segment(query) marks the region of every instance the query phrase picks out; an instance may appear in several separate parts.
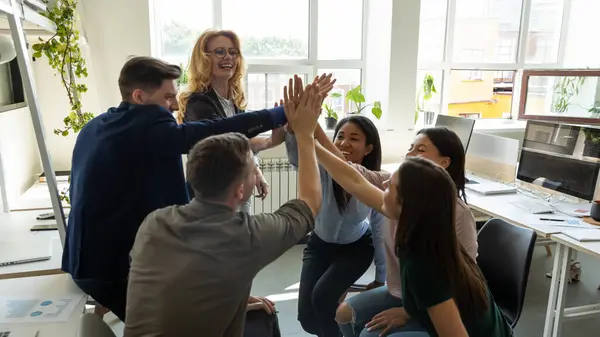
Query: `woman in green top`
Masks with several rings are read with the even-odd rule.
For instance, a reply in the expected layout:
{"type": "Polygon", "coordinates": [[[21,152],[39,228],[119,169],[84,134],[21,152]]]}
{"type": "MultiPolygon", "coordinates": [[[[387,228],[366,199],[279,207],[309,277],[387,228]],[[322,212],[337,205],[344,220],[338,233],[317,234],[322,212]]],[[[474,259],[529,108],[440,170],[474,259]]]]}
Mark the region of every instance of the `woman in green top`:
{"type": "Polygon", "coordinates": [[[457,241],[454,224],[456,199],[455,185],[445,169],[428,160],[416,157],[408,158],[392,176],[385,192],[372,185],[353,168],[317,144],[317,156],[320,163],[345,190],[362,202],[392,219],[398,221],[395,244],[401,267],[402,293],[404,314],[396,318],[395,325],[405,325],[406,329],[387,335],[397,337],[405,336],[474,337],[512,337],[512,330],[495,304],[484,278],[476,264],[457,241]]]}

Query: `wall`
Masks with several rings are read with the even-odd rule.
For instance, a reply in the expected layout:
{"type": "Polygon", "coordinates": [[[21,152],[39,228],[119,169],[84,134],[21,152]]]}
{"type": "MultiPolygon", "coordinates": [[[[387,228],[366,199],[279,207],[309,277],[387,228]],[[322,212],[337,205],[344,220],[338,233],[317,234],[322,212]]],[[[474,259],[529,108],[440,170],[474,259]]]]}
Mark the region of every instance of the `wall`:
{"type": "Polygon", "coordinates": [[[30,113],[28,108],[23,108],[0,113],[0,154],[1,166],[3,170],[0,174],[4,181],[0,180],[0,184],[3,184],[6,192],[6,200],[9,204],[15,201],[34,181],[37,175],[42,171],[41,167],[41,163],[31,120],[30,113]]]}
{"type": "Polygon", "coordinates": [[[117,82],[120,70],[130,55],[143,56],[151,56],[150,17],[150,0],[89,0],[79,3],[82,26],[82,34],[88,41],[90,53],[90,61],[96,77],[96,89],[99,96],[99,110],[104,111],[110,107],[118,105],[121,99],[118,89],[117,82]]]}

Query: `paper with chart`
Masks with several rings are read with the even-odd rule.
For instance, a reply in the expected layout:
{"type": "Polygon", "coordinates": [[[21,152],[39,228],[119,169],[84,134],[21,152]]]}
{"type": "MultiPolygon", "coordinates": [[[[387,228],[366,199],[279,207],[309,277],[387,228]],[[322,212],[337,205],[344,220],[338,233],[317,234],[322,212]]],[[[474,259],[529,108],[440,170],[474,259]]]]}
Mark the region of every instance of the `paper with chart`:
{"type": "Polygon", "coordinates": [[[25,298],[4,298],[0,299],[2,306],[0,309],[0,324],[5,323],[24,323],[47,322],[64,322],[68,320],[77,304],[81,301],[82,297],[68,297],[49,298],[33,298],[29,299],[25,298]]]}

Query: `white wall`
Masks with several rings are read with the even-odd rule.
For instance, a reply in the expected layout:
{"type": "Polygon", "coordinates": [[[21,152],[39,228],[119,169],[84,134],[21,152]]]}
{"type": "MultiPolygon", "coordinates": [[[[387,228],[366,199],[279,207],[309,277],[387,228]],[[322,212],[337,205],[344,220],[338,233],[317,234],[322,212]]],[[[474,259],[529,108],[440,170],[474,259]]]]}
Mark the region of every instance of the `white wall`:
{"type": "Polygon", "coordinates": [[[96,76],[96,89],[99,96],[99,109],[103,111],[120,103],[120,96],[117,83],[120,70],[130,55],[143,56],[151,56],[150,20],[149,0],[88,0],[79,3],[79,9],[83,25],[82,34],[87,40],[90,50],[90,61],[93,65],[93,69],[96,76]]]}
{"type": "Polygon", "coordinates": [[[37,175],[42,171],[41,164],[30,115],[28,108],[23,108],[0,113],[0,158],[3,171],[0,175],[3,179],[0,183],[4,185],[7,201],[9,205],[17,199],[34,181],[37,175]]]}

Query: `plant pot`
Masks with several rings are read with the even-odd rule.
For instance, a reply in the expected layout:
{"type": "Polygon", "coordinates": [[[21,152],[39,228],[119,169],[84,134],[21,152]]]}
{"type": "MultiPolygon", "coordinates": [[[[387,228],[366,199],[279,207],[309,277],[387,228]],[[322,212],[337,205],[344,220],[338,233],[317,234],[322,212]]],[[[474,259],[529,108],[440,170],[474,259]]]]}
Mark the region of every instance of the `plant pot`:
{"type": "Polygon", "coordinates": [[[326,127],[326,129],[330,130],[334,129],[337,123],[337,119],[336,119],[332,117],[325,117],[326,127]]]}
{"type": "Polygon", "coordinates": [[[600,158],[600,143],[596,143],[594,142],[590,139],[585,139],[584,143],[583,156],[596,158],[600,158]]]}

